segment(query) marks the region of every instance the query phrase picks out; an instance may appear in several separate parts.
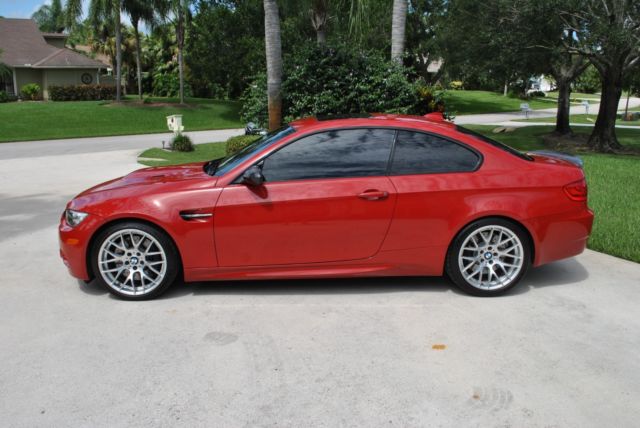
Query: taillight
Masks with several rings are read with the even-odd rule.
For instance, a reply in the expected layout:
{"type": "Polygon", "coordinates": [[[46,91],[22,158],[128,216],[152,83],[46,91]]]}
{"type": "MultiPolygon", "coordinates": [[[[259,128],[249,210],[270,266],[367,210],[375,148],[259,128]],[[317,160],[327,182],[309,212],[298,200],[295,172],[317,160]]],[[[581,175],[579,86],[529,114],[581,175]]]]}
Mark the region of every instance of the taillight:
{"type": "Polygon", "coordinates": [[[566,194],[571,200],[578,201],[586,201],[588,192],[586,180],[583,177],[583,179],[570,183],[563,187],[566,194]]]}

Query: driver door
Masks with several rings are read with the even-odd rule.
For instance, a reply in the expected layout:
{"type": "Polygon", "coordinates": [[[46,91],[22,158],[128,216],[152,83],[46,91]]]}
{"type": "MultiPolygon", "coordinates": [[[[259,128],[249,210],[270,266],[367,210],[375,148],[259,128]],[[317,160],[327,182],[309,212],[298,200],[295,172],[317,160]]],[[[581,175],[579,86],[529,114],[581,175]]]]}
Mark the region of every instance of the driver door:
{"type": "Polygon", "coordinates": [[[291,264],[333,262],[366,259],[377,253],[387,233],[396,201],[396,192],[386,173],[395,131],[384,129],[347,129],[322,132],[304,137],[287,145],[261,161],[262,171],[265,181],[261,186],[250,186],[243,184],[232,184],[224,189],[215,210],[214,231],[219,264],[223,267],[283,265],[291,264]]]}

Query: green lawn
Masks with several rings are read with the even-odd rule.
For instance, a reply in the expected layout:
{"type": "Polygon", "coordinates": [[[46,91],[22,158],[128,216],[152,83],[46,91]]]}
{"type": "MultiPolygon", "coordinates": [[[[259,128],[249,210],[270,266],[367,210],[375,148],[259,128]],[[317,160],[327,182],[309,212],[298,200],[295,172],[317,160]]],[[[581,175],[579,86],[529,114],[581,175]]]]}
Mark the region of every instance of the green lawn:
{"type": "Polygon", "coordinates": [[[3,119],[0,123],[0,142],[64,138],[119,135],[151,133],[168,131],[166,125],[166,115],[182,114],[186,132],[198,130],[234,128],[242,127],[239,117],[239,106],[238,102],[200,99],[187,99],[188,106],[177,106],[177,99],[153,98],[149,101],[162,105],[142,104],[128,99],[121,104],[93,101],[63,102],[15,102],[0,104],[0,115],[3,119]]]}
{"type": "MultiPolygon", "coordinates": [[[[570,123],[583,124],[595,124],[597,114],[592,114],[588,115],[582,114],[575,115],[570,115],[570,123]]],[[[520,119],[516,121],[522,122],[533,121],[533,122],[556,123],[556,117],[547,117],[549,118],[529,119],[520,119]]],[[[640,120],[630,121],[623,121],[618,118],[617,125],[631,125],[633,126],[640,125],[640,120]]]]}
{"type": "MultiPolygon", "coordinates": [[[[585,171],[589,187],[589,205],[595,214],[594,228],[588,245],[591,249],[640,263],[640,219],[637,214],[640,210],[640,157],[589,153],[579,155],[585,162],[585,171]]],[[[519,128],[510,133],[492,134],[492,126],[472,126],[471,128],[520,150],[532,150],[545,148],[541,136],[552,131],[552,127],[538,126],[519,128]]],[[[618,129],[617,133],[621,144],[640,148],[640,130],[628,129],[618,129]]]]}
{"type": "Polygon", "coordinates": [[[226,144],[224,143],[208,143],[195,145],[195,151],[191,152],[172,152],[157,148],[149,148],[139,155],[138,162],[144,165],[151,166],[173,165],[194,162],[207,161],[225,156],[225,148],[226,144]]]}
{"type": "Polygon", "coordinates": [[[520,104],[527,102],[532,109],[554,108],[557,104],[556,100],[541,98],[534,98],[527,101],[516,98],[506,97],[501,94],[487,91],[469,90],[452,90],[445,93],[444,100],[448,110],[457,115],[505,112],[520,110],[520,104]]]}

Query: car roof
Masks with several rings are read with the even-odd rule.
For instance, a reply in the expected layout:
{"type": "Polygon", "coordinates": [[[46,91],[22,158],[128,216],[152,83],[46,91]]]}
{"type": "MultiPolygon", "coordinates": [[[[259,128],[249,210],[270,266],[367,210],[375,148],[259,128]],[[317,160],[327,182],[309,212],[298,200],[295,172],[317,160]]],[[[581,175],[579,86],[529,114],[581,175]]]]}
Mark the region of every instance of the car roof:
{"type": "Polygon", "coordinates": [[[422,116],[381,113],[373,113],[369,114],[343,115],[320,117],[307,117],[290,122],[289,125],[299,131],[305,132],[317,129],[322,129],[364,126],[368,127],[372,126],[397,127],[418,127],[422,129],[429,128],[435,132],[454,129],[455,125],[451,122],[444,119],[442,113],[432,113],[422,116]]]}

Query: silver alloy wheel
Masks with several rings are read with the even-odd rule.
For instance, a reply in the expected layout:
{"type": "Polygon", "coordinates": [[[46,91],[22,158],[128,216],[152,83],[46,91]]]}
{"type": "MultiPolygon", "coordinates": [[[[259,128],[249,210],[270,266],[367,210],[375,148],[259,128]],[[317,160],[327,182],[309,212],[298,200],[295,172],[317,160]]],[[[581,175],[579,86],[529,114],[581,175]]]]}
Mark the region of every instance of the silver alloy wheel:
{"type": "Polygon", "coordinates": [[[148,233],[138,229],[124,229],[115,232],[107,237],[102,244],[98,253],[98,266],[101,276],[108,286],[121,293],[128,295],[143,295],[149,293],[160,285],[165,277],[167,270],[167,259],[166,254],[158,240],[148,233]]]}
{"type": "Polygon", "coordinates": [[[518,276],[524,264],[524,251],[522,243],[516,233],[506,227],[495,225],[490,225],[478,229],[472,232],[464,241],[459,252],[458,259],[459,269],[466,282],[479,289],[486,290],[497,290],[508,286],[518,276]]]}

